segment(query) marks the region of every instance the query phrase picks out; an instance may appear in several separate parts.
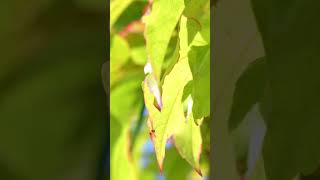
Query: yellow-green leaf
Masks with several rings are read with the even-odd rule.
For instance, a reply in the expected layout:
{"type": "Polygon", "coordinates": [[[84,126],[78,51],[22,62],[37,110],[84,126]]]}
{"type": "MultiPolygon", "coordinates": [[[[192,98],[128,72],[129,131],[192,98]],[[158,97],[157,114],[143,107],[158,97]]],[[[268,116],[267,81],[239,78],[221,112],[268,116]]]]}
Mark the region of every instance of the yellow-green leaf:
{"type": "MultiPolygon", "coordinates": [[[[201,34],[205,34],[201,29],[202,24],[198,24],[198,20],[188,18],[182,15],[180,23],[180,30],[179,34],[180,42],[180,58],[187,58],[189,62],[192,73],[193,79],[192,88],[192,98],[195,99],[193,110],[193,114],[196,119],[199,119],[206,116],[209,116],[210,112],[210,57],[210,48],[209,43],[207,39],[201,34]]],[[[208,18],[203,17],[201,22],[205,22],[208,18]]]]}
{"type": "Polygon", "coordinates": [[[110,72],[114,72],[117,70],[126,63],[130,55],[130,50],[128,42],[122,37],[118,35],[114,35],[116,36],[112,36],[111,42],[110,53],[110,72]]]}
{"type": "Polygon", "coordinates": [[[174,139],[175,145],[180,155],[198,172],[198,174],[202,175],[199,162],[202,149],[202,140],[200,128],[200,125],[196,125],[193,117],[192,112],[188,118],[187,118],[186,122],[182,123],[181,127],[180,127],[178,132],[174,135],[174,139]]]}
{"type": "Polygon", "coordinates": [[[149,112],[149,119],[148,119],[151,138],[155,147],[156,155],[160,170],[162,171],[162,166],[165,155],[165,148],[167,141],[178,129],[185,121],[184,116],[182,100],[183,91],[185,86],[192,78],[191,72],[189,66],[187,59],[181,59],[173,68],[171,72],[166,76],[162,89],[163,90],[162,97],[162,107],[161,112],[156,109],[154,105],[154,97],[146,81],[143,84],[144,94],[146,106],[149,112]]]}
{"type": "Polygon", "coordinates": [[[147,44],[147,50],[149,59],[150,58],[154,71],[156,77],[159,82],[160,79],[162,64],[164,60],[167,48],[173,31],[176,26],[185,7],[184,0],[154,0],[152,7],[151,14],[144,17],[144,21],[146,25],[145,36],[147,44]]]}
{"type": "Polygon", "coordinates": [[[115,145],[115,147],[111,147],[112,149],[112,153],[111,151],[112,156],[111,161],[112,166],[111,167],[111,180],[116,180],[120,179],[123,180],[137,180],[137,174],[133,161],[129,152],[129,128],[124,128],[123,127],[122,132],[115,145]]]}

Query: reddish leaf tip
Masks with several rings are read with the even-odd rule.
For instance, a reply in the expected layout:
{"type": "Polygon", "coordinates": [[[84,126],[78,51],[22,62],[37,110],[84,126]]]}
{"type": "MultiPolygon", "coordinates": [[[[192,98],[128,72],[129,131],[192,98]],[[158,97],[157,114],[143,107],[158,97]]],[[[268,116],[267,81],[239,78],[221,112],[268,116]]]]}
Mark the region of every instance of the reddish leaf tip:
{"type": "Polygon", "coordinates": [[[161,169],[160,168],[159,173],[162,177],[163,173],[163,170],[161,169]]]}
{"type": "Polygon", "coordinates": [[[158,160],[158,165],[161,176],[162,175],[163,169],[163,160],[158,160]]]}
{"type": "Polygon", "coordinates": [[[202,177],[203,176],[201,170],[199,169],[195,169],[196,172],[202,177]]]}

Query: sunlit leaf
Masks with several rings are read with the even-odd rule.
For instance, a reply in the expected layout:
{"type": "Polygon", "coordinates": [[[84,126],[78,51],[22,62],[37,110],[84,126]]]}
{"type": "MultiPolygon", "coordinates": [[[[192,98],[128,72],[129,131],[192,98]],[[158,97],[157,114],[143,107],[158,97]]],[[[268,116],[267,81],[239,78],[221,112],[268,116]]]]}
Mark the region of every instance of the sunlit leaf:
{"type": "Polygon", "coordinates": [[[201,46],[199,47],[193,47],[188,56],[191,69],[193,77],[193,81],[192,98],[195,99],[193,107],[193,110],[194,118],[197,119],[211,115],[210,114],[210,101],[207,99],[210,99],[210,47],[208,46],[201,46]]]}
{"type": "Polygon", "coordinates": [[[204,14],[205,14],[205,12],[209,10],[207,5],[211,2],[207,0],[185,0],[186,5],[187,4],[185,9],[184,11],[184,15],[190,18],[198,18],[204,14]]]}
{"type": "Polygon", "coordinates": [[[190,81],[192,77],[191,73],[187,59],[181,59],[174,67],[170,73],[166,77],[162,89],[163,90],[162,97],[162,105],[161,113],[153,106],[154,99],[152,95],[146,82],[142,83],[145,85],[143,86],[145,97],[146,105],[150,113],[149,116],[149,124],[152,126],[149,126],[150,131],[155,148],[157,158],[160,170],[162,170],[162,166],[165,155],[165,146],[168,140],[179,128],[184,121],[184,115],[182,101],[183,90],[188,81],[190,81]]]}
{"type": "Polygon", "coordinates": [[[152,9],[150,15],[145,16],[144,22],[146,23],[145,36],[147,44],[147,52],[152,64],[156,78],[157,78],[159,82],[161,73],[162,65],[170,39],[174,29],[175,28],[184,9],[185,5],[183,0],[156,0],[153,2],[152,9]]]}
{"type": "Polygon", "coordinates": [[[179,128],[179,131],[175,133],[174,137],[175,145],[178,151],[183,158],[186,159],[189,164],[201,175],[202,175],[199,162],[200,160],[200,156],[202,149],[202,140],[200,128],[200,125],[196,125],[194,121],[192,113],[185,122],[181,124],[181,128],[179,128]]]}
{"type": "Polygon", "coordinates": [[[197,24],[199,23],[193,19],[182,16],[181,18],[179,35],[180,41],[180,58],[188,58],[193,77],[192,90],[192,97],[195,101],[194,100],[193,113],[195,119],[199,119],[206,116],[209,116],[210,112],[210,101],[207,99],[210,99],[210,47],[206,41],[202,36],[200,32],[201,30],[201,25],[197,24]]]}
{"type": "MultiPolygon", "coordinates": [[[[207,102],[203,102],[204,98],[198,94],[211,83],[207,83],[209,66],[204,69],[197,64],[211,65],[203,62],[202,56],[209,58],[207,51],[201,51],[198,47],[209,49],[210,42],[209,37],[210,19],[208,6],[210,2],[206,0],[153,0],[145,7],[142,20],[146,25],[136,33],[125,33],[121,30],[118,40],[118,48],[113,48],[116,56],[113,60],[121,59],[115,62],[111,76],[111,114],[114,120],[122,124],[120,128],[127,127],[131,121],[134,130],[136,125],[134,121],[138,115],[136,108],[139,100],[139,93],[136,89],[138,85],[133,81],[138,80],[132,72],[136,69],[142,73],[145,72],[145,79],[138,81],[142,87],[145,106],[147,110],[147,117],[141,120],[147,119],[147,129],[154,148],[156,163],[167,179],[183,179],[192,177],[187,176],[194,168],[200,175],[200,154],[202,146],[202,139],[200,131],[200,124],[194,123],[202,120],[204,116],[208,116],[209,113],[203,113],[201,109],[197,110],[201,117],[197,120],[193,120],[192,105],[184,103],[187,97],[198,97],[193,100],[197,108],[202,107],[206,111],[210,97],[205,94],[207,102]],[[174,160],[170,155],[168,161],[164,162],[167,142],[175,135],[177,149],[180,153],[176,152],[174,160]],[[169,162],[163,172],[163,165],[169,162]],[[181,171],[178,175],[173,169],[181,171]],[[192,82],[194,76],[198,82],[192,82]],[[179,168],[173,166],[179,162],[179,168]],[[144,37],[140,34],[144,29],[144,37]],[[198,57],[200,61],[195,61],[198,57]]],[[[156,174],[148,174],[156,169],[148,169],[143,176],[144,169],[138,170],[138,178],[155,178],[156,174]]],[[[122,19],[133,13],[129,12],[119,19],[120,26],[129,27],[132,23],[122,19]]],[[[134,138],[137,143],[141,141],[139,133],[145,133],[145,128],[140,132],[136,131],[134,138]]],[[[119,131],[113,130],[113,137],[119,138],[119,131]]],[[[139,152],[138,148],[141,144],[134,146],[133,152],[139,152]]],[[[112,30],[117,31],[117,27],[112,30]]]]}
{"type": "MultiPolygon", "coordinates": [[[[174,66],[177,62],[178,61],[180,56],[179,52],[180,50],[180,44],[179,40],[178,40],[174,49],[174,51],[172,55],[169,60],[170,64],[166,67],[165,73],[164,71],[163,76],[164,77],[170,73],[174,66]]],[[[163,84],[163,82],[164,78],[162,78],[161,84],[163,84]]]]}

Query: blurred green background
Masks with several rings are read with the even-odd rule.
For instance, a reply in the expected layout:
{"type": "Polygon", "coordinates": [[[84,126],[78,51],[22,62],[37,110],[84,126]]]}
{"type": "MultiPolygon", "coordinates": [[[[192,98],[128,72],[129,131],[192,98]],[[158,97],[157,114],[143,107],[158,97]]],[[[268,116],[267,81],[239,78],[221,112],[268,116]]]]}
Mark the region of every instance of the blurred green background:
{"type": "Polygon", "coordinates": [[[109,8],[106,1],[98,0],[32,0],[28,1],[8,0],[1,0],[0,5],[0,124],[0,179],[7,180],[88,180],[97,179],[101,161],[103,143],[106,139],[107,100],[103,87],[101,77],[101,67],[107,56],[107,33],[106,12],[109,8]]]}

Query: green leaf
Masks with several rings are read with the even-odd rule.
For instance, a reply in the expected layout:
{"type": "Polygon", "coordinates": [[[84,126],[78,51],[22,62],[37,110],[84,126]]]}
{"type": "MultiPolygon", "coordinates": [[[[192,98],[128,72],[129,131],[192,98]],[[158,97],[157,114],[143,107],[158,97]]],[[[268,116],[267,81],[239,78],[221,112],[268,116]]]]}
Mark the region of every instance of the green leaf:
{"type": "Polygon", "coordinates": [[[233,97],[233,102],[231,111],[229,119],[229,128],[231,131],[238,127],[238,126],[253,106],[255,104],[261,101],[264,91],[266,82],[265,75],[266,58],[261,58],[248,65],[247,69],[240,76],[237,81],[233,97]]]}
{"type": "Polygon", "coordinates": [[[153,104],[154,100],[154,97],[150,90],[146,81],[143,83],[143,87],[146,106],[148,110],[149,114],[149,127],[151,135],[151,138],[154,144],[158,163],[160,169],[162,172],[162,166],[165,155],[165,146],[169,138],[174,134],[184,121],[184,115],[182,101],[182,97],[184,88],[188,81],[192,79],[191,73],[187,59],[180,59],[169,74],[165,78],[164,83],[162,89],[163,90],[162,97],[162,105],[161,113],[157,110],[153,104]]]}
{"type": "MultiPolygon", "coordinates": [[[[166,69],[166,70],[163,75],[163,77],[164,77],[169,74],[173,68],[175,64],[176,64],[179,59],[180,55],[179,53],[180,49],[180,44],[179,40],[177,40],[176,45],[174,49],[173,53],[169,60],[170,63],[166,69]]],[[[163,78],[161,82],[162,85],[163,83],[164,78],[163,78]]]]}
{"type": "Polygon", "coordinates": [[[145,43],[145,40],[142,33],[132,33],[126,35],[126,40],[128,41],[130,48],[130,56],[133,62],[134,63],[141,66],[145,65],[147,62],[147,55],[145,43]]]}
{"type": "Polygon", "coordinates": [[[206,11],[206,13],[201,17],[200,18],[201,29],[200,31],[201,37],[205,40],[207,44],[210,44],[210,26],[211,28],[210,23],[210,11],[206,11]]]}
{"type": "Polygon", "coordinates": [[[192,45],[197,44],[197,41],[201,41],[198,44],[207,44],[202,38],[199,32],[201,28],[201,26],[198,22],[197,20],[189,18],[183,15],[181,18],[179,27],[180,27],[179,35],[180,43],[180,48],[179,55],[180,53],[180,58],[187,58],[188,54],[191,49],[192,45]]]}
{"type": "Polygon", "coordinates": [[[160,79],[162,64],[164,60],[167,48],[172,35],[173,31],[176,26],[185,7],[184,0],[154,0],[152,7],[151,14],[146,16],[145,17],[144,21],[146,25],[145,30],[145,36],[147,44],[147,52],[154,70],[155,77],[159,81],[160,79]]]}
{"type": "Polygon", "coordinates": [[[109,131],[110,137],[110,147],[114,147],[116,143],[117,142],[120,135],[121,135],[121,131],[123,127],[119,120],[114,117],[115,116],[110,115],[110,121],[109,123],[111,128],[110,129],[110,133],[109,131]]]}
{"type": "Polygon", "coordinates": [[[281,1],[273,0],[252,0],[253,8],[255,12],[260,31],[262,35],[266,52],[267,86],[266,92],[264,98],[264,106],[265,118],[268,129],[265,139],[263,152],[267,178],[271,180],[290,180],[299,173],[308,174],[312,173],[319,166],[320,158],[320,134],[319,130],[320,124],[319,118],[320,86],[320,73],[319,69],[320,65],[320,54],[318,41],[320,43],[320,24],[316,23],[319,19],[319,1],[303,1],[285,0],[281,1]]]}
{"type": "Polygon", "coordinates": [[[205,14],[205,12],[209,10],[209,9],[205,7],[209,7],[207,5],[211,2],[208,0],[187,0],[185,1],[187,5],[184,11],[184,15],[190,18],[197,18],[205,14]]]}
{"type": "Polygon", "coordinates": [[[123,74],[121,71],[121,69],[128,61],[130,55],[130,51],[128,42],[122,37],[118,35],[113,35],[115,36],[111,36],[110,59],[109,63],[110,77],[110,87],[111,87],[118,81],[120,81],[123,74]]]}
{"type": "Polygon", "coordinates": [[[140,87],[140,83],[143,78],[143,73],[139,71],[133,70],[128,70],[126,75],[119,80],[115,85],[115,86],[111,88],[110,95],[110,128],[111,126],[110,135],[110,148],[114,145],[120,135],[122,129],[131,124],[131,122],[137,119],[137,115],[139,111],[139,106],[141,106],[143,102],[143,99],[140,87]]]}
{"type": "Polygon", "coordinates": [[[134,0],[111,0],[110,5],[110,27],[113,27],[114,23],[116,22],[119,17],[123,12],[134,0]]]}
{"type": "Polygon", "coordinates": [[[147,62],[147,54],[146,50],[144,46],[139,46],[137,47],[133,47],[131,50],[131,56],[134,63],[138,65],[145,65],[147,62]]]}
{"type": "MultiPolygon", "coordinates": [[[[166,167],[163,171],[163,176],[165,176],[165,178],[169,180],[184,179],[188,179],[191,171],[193,171],[190,165],[177,153],[175,148],[168,148],[166,152],[166,161],[164,162],[164,166],[166,167]]],[[[144,172],[147,170],[152,170],[153,172],[158,169],[157,168],[157,167],[153,165],[156,164],[156,160],[153,160],[156,158],[150,158],[150,164],[147,168],[147,169],[142,172],[144,172]]],[[[148,179],[145,180],[150,180],[150,178],[148,179]]],[[[151,178],[153,179],[155,179],[156,178],[151,178]]]]}
{"type": "Polygon", "coordinates": [[[110,53],[110,71],[111,75],[125,64],[129,58],[130,52],[129,45],[127,41],[125,39],[118,35],[114,35],[116,36],[112,36],[111,42],[110,53]]]}
{"type": "Polygon", "coordinates": [[[139,111],[139,107],[142,102],[141,83],[140,83],[143,79],[143,73],[139,71],[129,71],[115,86],[115,87],[111,89],[110,100],[110,104],[113,106],[110,106],[110,114],[116,118],[121,124],[125,125],[129,123],[134,119],[134,115],[139,111]]]}
{"type": "Polygon", "coordinates": [[[111,180],[115,180],[119,179],[124,180],[137,180],[137,171],[135,168],[133,161],[129,152],[129,129],[127,128],[123,128],[121,132],[121,134],[116,143],[114,147],[110,147],[112,148],[111,164],[111,180]]]}
{"type": "Polygon", "coordinates": [[[202,149],[202,140],[200,128],[200,125],[196,125],[192,113],[191,113],[187,120],[183,123],[179,129],[179,131],[175,133],[173,137],[174,139],[175,145],[178,151],[183,158],[198,172],[198,174],[202,176],[202,175],[199,162],[202,149]]]}
{"type": "Polygon", "coordinates": [[[186,99],[189,98],[189,97],[192,92],[194,85],[193,84],[193,80],[192,80],[190,81],[186,84],[186,85],[184,89],[183,98],[182,96],[182,100],[184,103],[186,99]]]}
{"type": "Polygon", "coordinates": [[[210,2],[207,0],[189,0],[188,4],[183,14],[183,16],[181,22],[180,27],[185,27],[188,32],[188,43],[189,47],[194,46],[204,46],[210,44],[210,13],[209,6],[210,2]]]}
{"type": "Polygon", "coordinates": [[[195,99],[193,107],[193,114],[195,119],[199,119],[210,115],[210,60],[210,46],[202,46],[198,47],[192,47],[191,51],[189,53],[189,62],[193,77],[193,81],[192,98],[195,99]]]}
{"type": "Polygon", "coordinates": [[[192,169],[188,163],[183,159],[181,157],[176,151],[174,148],[171,148],[167,150],[165,165],[167,167],[165,168],[163,173],[166,179],[170,180],[183,179],[188,179],[188,176],[192,170],[192,169]]]}
{"type": "Polygon", "coordinates": [[[211,141],[215,157],[213,160],[213,165],[211,168],[216,170],[210,175],[214,179],[240,179],[235,167],[235,156],[230,134],[228,127],[228,120],[231,106],[234,87],[237,79],[241,73],[246,67],[249,62],[259,57],[264,56],[263,48],[255,22],[254,16],[252,12],[251,6],[249,1],[223,1],[218,1],[217,6],[212,9],[213,16],[211,20],[214,31],[213,52],[214,52],[213,71],[213,80],[212,80],[214,89],[212,94],[213,98],[213,119],[211,122],[216,132],[211,135],[214,140],[211,141]]]}
{"type": "Polygon", "coordinates": [[[194,100],[193,113],[195,119],[199,119],[206,116],[209,116],[210,112],[210,101],[207,99],[210,99],[210,47],[206,41],[202,36],[200,32],[201,30],[201,25],[197,24],[199,23],[193,19],[182,16],[181,18],[179,35],[180,41],[180,58],[188,58],[193,77],[192,97],[195,101],[194,100]]]}

